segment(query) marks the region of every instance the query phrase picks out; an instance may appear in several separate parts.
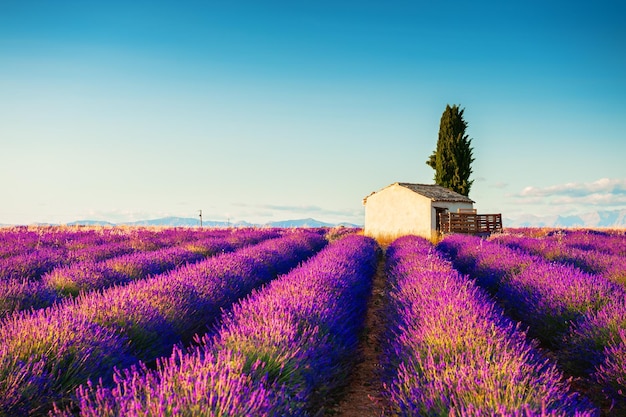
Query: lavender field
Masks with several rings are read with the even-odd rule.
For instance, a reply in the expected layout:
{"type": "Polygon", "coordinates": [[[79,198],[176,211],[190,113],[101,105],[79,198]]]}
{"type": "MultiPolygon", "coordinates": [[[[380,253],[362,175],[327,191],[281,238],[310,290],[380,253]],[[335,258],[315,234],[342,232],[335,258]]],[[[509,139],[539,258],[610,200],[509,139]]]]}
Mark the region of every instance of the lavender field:
{"type": "Polygon", "coordinates": [[[383,247],[356,229],[267,229],[9,227],[0,229],[0,416],[312,416],[365,415],[356,411],[334,412],[347,392],[357,390],[354,374],[366,348],[375,349],[377,364],[365,384],[376,388],[377,416],[626,416],[626,236],[623,231],[517,229],[485,239],[464,235],[448,235],[435,245],[419,237],[405,236],[383,247]],[[366,318],[375,280],[383,280],[381,333],[374,346],[365,346],[366,318]]]}

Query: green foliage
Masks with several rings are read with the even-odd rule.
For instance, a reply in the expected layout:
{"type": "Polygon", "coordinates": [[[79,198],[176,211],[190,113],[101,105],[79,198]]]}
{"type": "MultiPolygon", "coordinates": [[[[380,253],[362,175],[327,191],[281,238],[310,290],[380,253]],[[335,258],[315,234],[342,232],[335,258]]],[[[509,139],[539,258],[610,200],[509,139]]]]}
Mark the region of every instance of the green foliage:
{"type": "Polygon", "coordinates": [[[471,140],[465,133],[467,124],[463,117],[464,109],[460,109],[458,105],[447,105],[441,117],[439,134],[436,149],[426,162],[430,166],[435,170],[435,183],[468,197],[473,180],[468,180],[472,172],[471,164],[474,160],[472,153],[471,140]]]}

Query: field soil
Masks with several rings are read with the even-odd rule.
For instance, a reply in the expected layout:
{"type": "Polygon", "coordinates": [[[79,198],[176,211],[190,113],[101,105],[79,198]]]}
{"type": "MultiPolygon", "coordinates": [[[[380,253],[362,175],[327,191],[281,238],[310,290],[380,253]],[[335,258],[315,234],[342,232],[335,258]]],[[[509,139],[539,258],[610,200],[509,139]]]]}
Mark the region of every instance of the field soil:
{"type": "Polygon", "coordinates": [[[384,272],[384,257],[381,256],[374,279],[372,295],[368,303],[364,332],[361,338],[360,359],[343,394],[338,404],[326,412],[325,417],[378,417],[385,416],[384,401],[380,394],[381,390],[380,378],[378,372],[380,368],[379,359],[382,333],[384,328],[383,312],[384,302],[384,291],[386,280],[384,272]]]}

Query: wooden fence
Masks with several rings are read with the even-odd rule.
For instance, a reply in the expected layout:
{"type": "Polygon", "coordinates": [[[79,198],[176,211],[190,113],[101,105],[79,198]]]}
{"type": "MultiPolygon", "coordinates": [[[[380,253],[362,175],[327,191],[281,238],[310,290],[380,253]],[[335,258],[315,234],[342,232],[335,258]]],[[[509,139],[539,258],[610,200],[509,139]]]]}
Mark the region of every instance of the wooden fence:
{"type": "Polygon", "coordinates": [[[473,212],[465,212],[453,213],[447,212],[439,214],[439,224],[441,233],[487,234],[502,231],[502,219],[501,214],[477,214],[473,212]]]}

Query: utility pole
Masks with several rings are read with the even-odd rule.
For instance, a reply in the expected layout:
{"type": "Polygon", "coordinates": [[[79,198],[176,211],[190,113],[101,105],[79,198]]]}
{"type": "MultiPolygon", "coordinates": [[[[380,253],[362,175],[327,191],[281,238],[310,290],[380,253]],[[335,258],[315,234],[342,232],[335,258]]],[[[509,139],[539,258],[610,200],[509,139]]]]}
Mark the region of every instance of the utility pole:
{"type": "Polygon", "coordinates": [[[200,227],[202,227],[202,211],[200,208],[199,213],[200,223],[200,227]]]}

